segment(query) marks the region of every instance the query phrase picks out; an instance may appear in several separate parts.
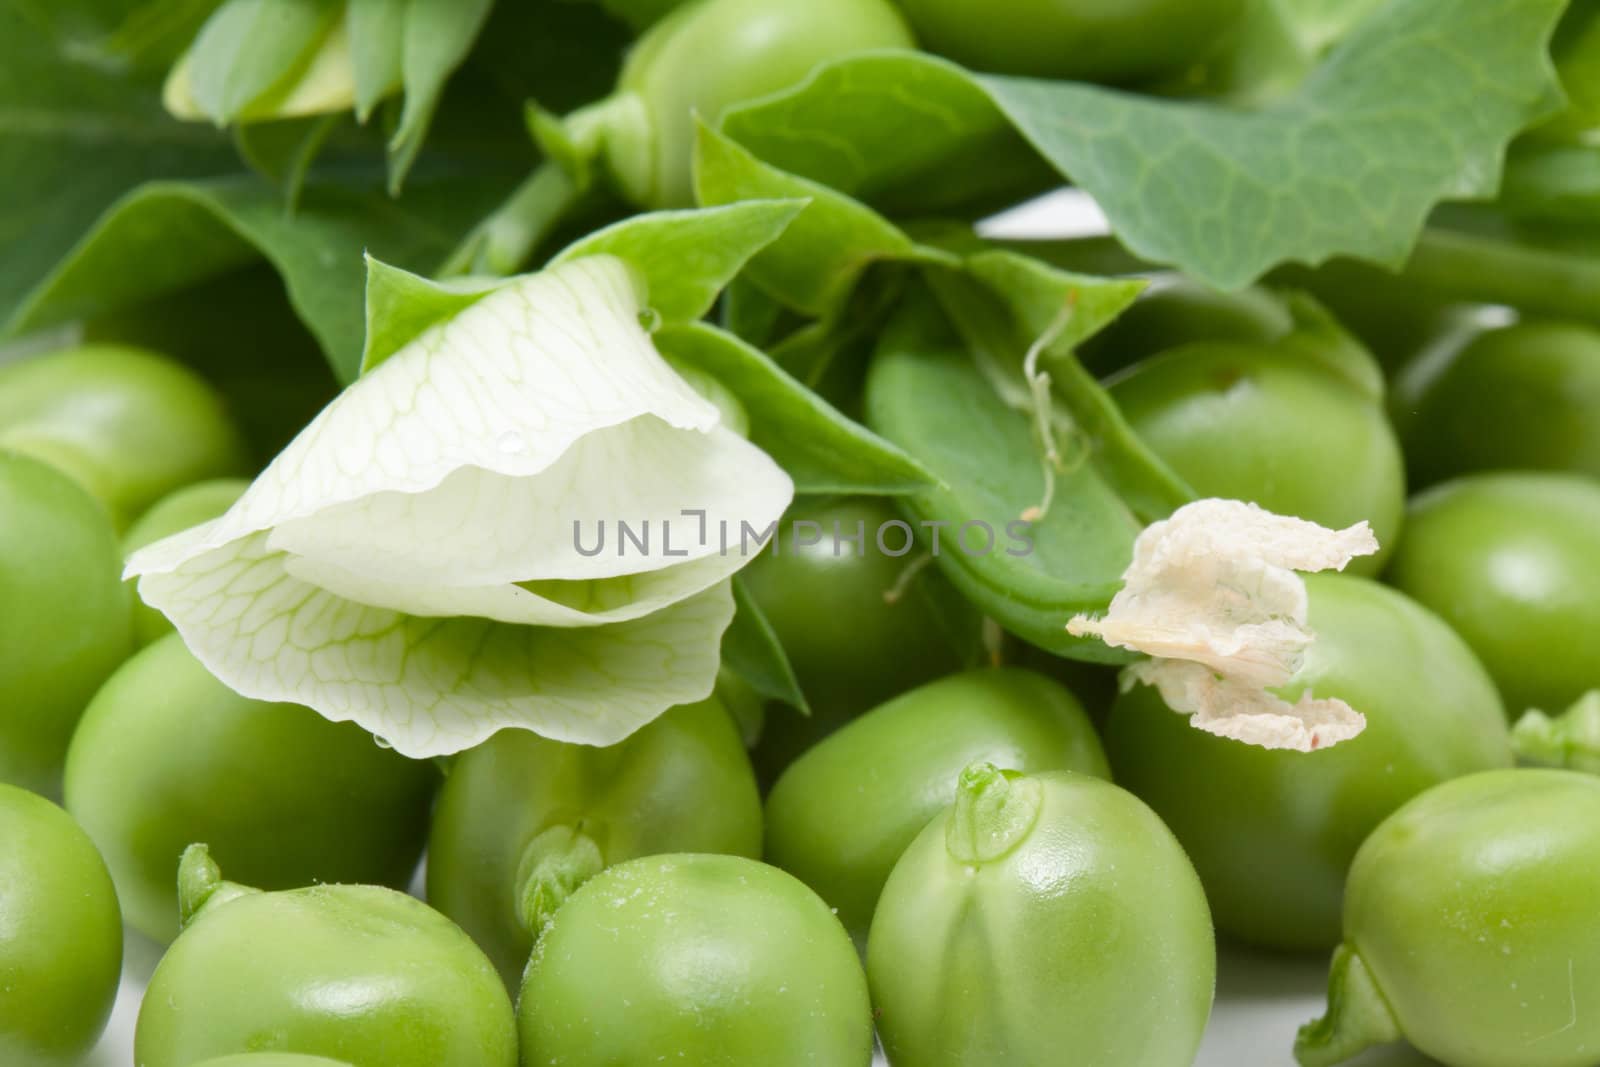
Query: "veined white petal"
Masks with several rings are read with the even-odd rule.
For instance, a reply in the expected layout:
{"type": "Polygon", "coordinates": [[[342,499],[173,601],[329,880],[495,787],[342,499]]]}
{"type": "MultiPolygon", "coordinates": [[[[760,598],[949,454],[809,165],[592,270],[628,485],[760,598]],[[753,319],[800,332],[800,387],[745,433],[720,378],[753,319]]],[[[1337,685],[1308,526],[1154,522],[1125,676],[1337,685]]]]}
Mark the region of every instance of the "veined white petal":
{"type": "Polygon", "coordinates": [[[485,618],[422,618],[351,600],[293,577],[259,532],[170,572],[148,574],[140,580],[140,595],[172,617],[185,642],[211,671],[247,697],[305,704],[336,721],[353,720],[404,754],[418,758],[461,751],[507,726],[528,728],[558,740],[600,745],[615,743],[677,704],[703,699],[712,691],[720,660],[720,638],[733,616],[733,600],[726,583],[636,620],[601,627],[567,628],[510,625],[485,618]]]}

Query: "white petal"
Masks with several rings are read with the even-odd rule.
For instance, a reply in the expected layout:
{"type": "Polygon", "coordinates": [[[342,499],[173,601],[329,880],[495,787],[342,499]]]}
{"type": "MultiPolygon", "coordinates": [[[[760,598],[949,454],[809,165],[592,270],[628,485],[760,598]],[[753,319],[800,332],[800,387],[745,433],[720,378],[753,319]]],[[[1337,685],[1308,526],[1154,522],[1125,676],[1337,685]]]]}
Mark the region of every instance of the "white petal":
{"type": "Polygon", "coordinates": [[[1316,698],[1307,691],[1292,705],[1269,691],[1218,675],[1202,664],[1176,659],[1153,659],[1134,664],[1125,670],[1125,679],[1156,687],[1170,709],[1190,715],[1191,726],[1217,735],[1266,748],[1312,751],[1355,737],[1365,729],[1365,717],[1339,698],[1316,698]]]}

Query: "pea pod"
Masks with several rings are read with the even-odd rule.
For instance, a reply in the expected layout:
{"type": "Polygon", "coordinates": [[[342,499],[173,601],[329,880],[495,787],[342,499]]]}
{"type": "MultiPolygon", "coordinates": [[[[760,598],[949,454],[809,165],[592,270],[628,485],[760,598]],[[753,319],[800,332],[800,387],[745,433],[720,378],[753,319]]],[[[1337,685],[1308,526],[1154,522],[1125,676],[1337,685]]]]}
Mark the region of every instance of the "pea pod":
{"type": "Polygon", "coordinates": [[[1407,460],[1421,485],[1475,471],[1498,469],[1566,470],[1600,477],[1600,330],[1585,324],[1535,320],[1469,334],[1454,345],[1428,352],[1403,372],[1395,401],[1396,419],[1402,427],[1407,460]]]}
{"type": "Polygon", "coordinates": [[[0,780],[49,794],[59,793],[62,765],[72,733],[94,691],[132,649],[129,590],[120,582],[121,554],[110,520],[92,498],[65,475],[33,459],[0,449],[0,604],[0,690],[0,780]]]}
{"type": "Polygon", "coordinates": [[[864,941],[877,898],[896,860],[924,826],[948,803],[949,785],[967,765],[980,760],[1023,772],[1063,769],[1109,778],[1110,771],[1090,721],[1072,693],[1043,675],[1014,667],[957,674],[909,691],[866,713],[801,756],[778,780],[766,801],[767,859],[805,881],[834,908],[850,933],[864,941]]]}
{"type": "Polygon", "coordinates": [[[106,682],[85,713],[67,756],[66,804],[105,853],[130,925],[158,941],[169,941],[178,934],[178,899],[171,872],[187,844],[203,839],[243,877],[268,888],[289,888],[321,881],[357,881],[406,886],[421,854],[428,809],[438,777],[434,766],[379,748],[365,731],[350,723],[334,723],[302,706],[253,701],[230,690],[193,657],[178,635],[167,635],[132,657],[106,682]]]}
{"type": "Polygon", "coordinates": [[[515,1024],[510,1001],[490,962],[463,932],[421,901],[390,889],[361,885],[323,885],[277,892],[263,892],[222,880],[203,844],[186,849],[178,871],[185,928],[153,973],[138,1017],[134,1060],[142,1067],[187,1067],[206,1058],[241,1052],[293,1052],[335,1059],[355,1067],[513,1067],[517,1062],[515,1024]]]}
{"type": "Polygon", "coordinates": [[[1342,699],[1367,717],[1364,733],[1330,748],[1308,753],[1266,750],[1195,730],[1150,687],[1137,686],[1118,697],[1107,728],[1106,745],[1116,779],[1156,809],[1182,843],[1204,882],[1218,928],[1251,943],[1282,949],[1322,949],[1337,943],[1342,893],[1349,864],[1366,835],[1401,804],[1442,780],[1511,764],[1511,749],[1502,706],[1487,674],[1461,639],[1441,619],[1401,594],[1362,578],[1308,574],[1309,624],[1316,636],[1300,669],[1280,695],[1293,702],[1302,692],[1342,699]]]}
{"type": "Polygon", "coordinates": [[[602,748],[553,741],[525,731],[505,730],[456,759],[438,801],[429,838],[428,899],[476,939],[513,989],[533,943],[521,916],[521,890],[531,879],[542,894],[542,913],[553,912],[565,895],[607,866],[645,855],[690,850],[758,856],[761,848],[761,807],[748,757],[734,723],[716,699],[674,708],[618,745],[602,748]]]}
{"type": "Polygon", "coordinates": [[[0,784],[0,941],[0,1062],[17,1067],[63,1067],[80,1062],[99,1036],[111,1012],[120,979],[123,939],[115,891],[106,868],[90,840],[65,812],[43,798],[14,786],[0,784]]]}
{"type": "Polygon", "coordinates": [[[549,920],[527,965],[518,1011],[523,1063],[587,1064],[693,1063],[702,1067],[810,1067],[867,1067],[872,1057],[872,1019],[865,979],[850,940],[826,905],[797,880],[775,868],[742,857],[682,854],[632,860],[603,872],[578,890],[549,920]]]}
{"type": "Polygon", "coordinates": [[[1593,479],[1571,474],[1502,472],[1471,475],[1433,488],[1411,501],[1406,534],[1388,570],[1389,581],[1444,617],[1469,643],[1493,676],[1513,716],[1531,707],[1563,709],[1600,681],[1600,568],[1600,487],[1593,479]]]}
{"type": "Polygon", "coordinates": [[[119,529],[123,529],[147,507],[177,487],[202,479],[242,472],[245,449],[240,435],[213,389],[188,369],[156,353],[117,345],[89,345],[52,353],[0,367],[0,446],[31,454],[57,466],[75,478],[105,505],[119,529]]]}
{"type": "Polygon", "coordinates": [[[945,1067],[981,1063],[997,1067],[1080,1061],[1102,1067],[1185,1067],[1192,1062],[1212,1003],[1216,953],[1204,894],[1182,850],[1155,814],[1129,793],[1098,779],[1062,771],[1019,776],[979,763],[961,773],[953,803],[921,832],[894,867],[874,917],[868,945],[868,973],[882,1040],[892,1067],[945,1067]]]}
{"type": "Polygon", "coordinates": [[[1488,772],[1444,783],[1411,801],[1379,826],[1361,848],[1351,869],[1344,915],[1344,942],[1333,957],[1327,1016],[1301,1029],[1295,1052],[1303,1067],[1328,1067],[1352,1058],[1369,1045],[1404,1038],[1448,1067],[1579,1067],[1593,1063],[1600,1044],[1600,926],[1594,922],[1594,902],[1600,898],[1600,780],[1573,771],[1524,769],[1488,772]]]}

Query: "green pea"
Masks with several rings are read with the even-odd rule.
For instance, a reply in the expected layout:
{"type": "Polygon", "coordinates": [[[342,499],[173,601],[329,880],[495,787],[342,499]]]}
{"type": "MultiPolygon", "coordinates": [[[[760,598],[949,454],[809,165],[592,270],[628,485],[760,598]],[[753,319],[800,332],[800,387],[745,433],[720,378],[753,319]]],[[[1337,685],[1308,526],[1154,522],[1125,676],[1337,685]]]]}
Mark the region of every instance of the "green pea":
{"type": "Polygon", "coordinates": [[[1395,397],[1408,464],[1421,485],[1469,472],[1493,469],[1536,469],[1572,471],[1600,477],[1600,330],[1583,324],[1533,321],[1480,332],[1449,350],[1432,353],[1409,374],[1415,380],[1395,397]]]}
{"type": "Polygon", "coordinates": [[[868,948],[868,974],[881,1037],[892,1067],[1003,1067],[1057,1063],[1091,1063],[1098,1067],[1185,1067],[1192,1062],[1210,1010],[1216,973],[1213,934],[1201,886],[1177,841],[1153,812],[1124,790],[1092,777],[1062,771],[1020,776],[978,763],[961,774],[953,803],[921,832],[894,867],[873,919],[868,948]]]}
{"type": "Polygon", "coordinates": [[[178,933],[178,901],[172,875],[183,848],[195,841],[208,841],[219,858],[254,884],[287,889],[317,881],[369,881],[404,887],[419,859],[437,773],[432,764],[410,760],[376,745],[370,735],[353,724],[331,722],[305,707],[254,701],[229,690],[198,662],[174,633],[136,654],[112,676],[90,704],[67,755],[66,805],[102,849],[116,882],[128,923],[156,940],[169,941],[178,933]]]}
{"type": "Polygon", "coordinates": [[[877,544],[880,529],[890,551],[900,551],[905,542],[900,516],[882,500],[868,498],[801,500],[783,518],[775,542],[741,573],[784,650],[812,709],[809,719],[783,708],[768,716],[756,761],[770,780],[801,751],[853,717],[899,693],[967,665],[975,653],[977,629],[974,614],[934,566],[918,566],[915,553],[891,556],[877,544]]]}
{"type": "Polygon", "coordinates": [[[1404,1038],[1448,1067],[1588,1067],[1600,1049],[1600,926],[1594,919],[1600,892],[1600,780],[1574,771],[1521,769],[1488,772],[1445,783],[1414,799],[1384,822],[1364,843],[1352,866],[1344,914],[1344,941],[1333,960],[1327,1017],[1302,1029],[1295,1051],[1303,1067],[1325,1067],[1350,1059],[1368,1045],[1404,1038]]]}
{"type": "Polygon", "coordinates": [[[867,1067],[872,1057],[872,1020],[865,978],[850,940],[827,906],[799,881],[778,869],[741,857],[683,854],[638,859],[613,867],[589,881],[555,912],[529,959],[518,1014],[524,1064],[588,1065],[690,1063],[703,1067],[811,1067],[867,1067]]]}
{"type": "MultiPolygon", "coordinates": [[[[186,486],[164,497],[146,511],[130,526],[123,539],[124,553],[130,555],[138,549],[199,524],[222,516],[243,493],[250,483],[242,479],[214,479],[186,486]]],[[[162,614],[139,600],[135,591],[134,628],[136,641],[142,646],[174,630],[171,622],[162,614]]]]}
{"type": "Polygon", "coordinates": [[[628,198],[648,207],[684,207],[694,203],[690,169],[696,116],[713,126],[728,107],[796,84],[821,63],[867,49],[915,47],[901,16],[887,0],[809,0],[804,4],[779,0],[700,0],[681,6],[651,28],[630,53],[618,81],[618,98],[643,112],[613,126],[606,147],[609,164],[628,198]]]}
{"type": "Polygon", "coordinates": [[[509,998],[491,963],[462,931],[424,903],[391,889],[361,885],[324,885],[265,893],[223,881],[202,845],[186,850],[179,871],[185,927],[152,974],[137,1021],[134,1058],[139,1067],[187,1067],[206,1058],[241,1052],[292,1052],[325,1057],[357,1067],[513,1067],[517,1062],[515,1022],[509,998]]]}
{"type": "Polygon", "coordinates": [[[205,1060],[193,1067],[350,1067],[343,1061],[337,1061],[318,1056],[308,1056],[292,1053],[252,1052],[224,1056],[205,1060]]]}
{"type": "Polygon", "coordinates": [[[1423,493],[1411,502],[1406,533],[1387,573],[1392,583],[1444,617],[1469,643],[1488,669],[1514,717],[1530,707],[1561,710],[1600,682],[1600,543],[1600,483],[1578,475],[1505,472],[1466,476],[1423,493]]]}
{"type": "Polygon", "coordinates": [[[618,745],[602,748],[553,741],[526,731],[505,730],[457,758],[440,794],[430,833],[427,884],[429,901],[461,925],[494,961],[508,985],[514,989],[533,943],[520,915],[519,888],[540,871],[549,911],[561,903],[559,898],[608,865],[646,855],[689,850],[760,856],[762,812],[753,774],[735,724],[715,699],[674,708],[618,745]]]}
{"type": "Polygon", "coordinates": [[[1267,346],[1289,334],[1294,328],[1293,316],[1284,302],[1261,287],[1234,292],[1221,292],[1175,273],[1157,278],[1128,309],[1086,342],[1078,352],[1083,364],[1097,375],[1107,375],[1173,348],[1200,341],[1267,346]]]}
{"type": "Polygon", "coordinates": [[[120,980],[123,940],[116,895],[109,874],[90,840],[65,812],[40,796],[10,785],[0,784],[0,963],[0,1062],[12,1067],[66,1067],[79,1062],[97,1040],[109,1018],[120,980]]]}
{"type": "Polygon", "coordinates": [[[0,367],[0,445],[45,459],[74,477],[108,508],[119,531],[166,493],[194,481],[242,472],[245,448],[219,397],[201,378],[171,359],[141,349],[111,345],[85,345],[0,367]]]}
{"type": "Polygon", "coordinates": [[[129,593],[119,580],[122,562],[116,534],[102,508],[77,485],[61,473],[37,461],[0,449],[0,606],[0,760],[0,780],[48,794],[58,794],[63,761],[74,728],[94,691],[132,649],[129,593]]]}
{"type": "Polygon", "coordinates": [[[950,785],[967,765],[980,760],[1024,772],[1067,769],[1107,778],[1111,775],[1093,727],[1074,694],[1041,674],[1014,668],[967,672],[933,682],[888,701],[819,743],[790,766],[771,791],[766,806],[767,860],[801,878],[831,905],[852,935],[864,940],[879,894],[896,860],[927,823],[948,803],[950,785]]]}
{"type": "Polygon", "coordinates": [[[1249,500],[1273,512],[1304,518],[1334,529],[1368,520],[1380,543],[1379,554],[1352,562],[1354,573],[1376,574],[1400,531],[1406,496],[1402,455],[1380,402],[1300,354],[1257,346],[1201,343],[1172,350],[1137,365],[1108,383],[1110,392],[1138,436],[1201,495],[1249,500]]]}
{"type": "Polygon", "coordinates": [[[974,0],[898,0],[912,25],[928,48],[979,70],[1047,78],[1125,83],[1153,78],[1185,67],[1204,55],[1248,10],[1244,0],[1010,0],[998,4],[974,0]]]}
{"type": "Polygon", "coordinates": [[[1367,834],[1402,803],[1443,780],[1512,763],[1507,725],[1495,688],[1468,647],[1440,618],[1401,594],[1365,579],[1336,575],[1308,575],[1309,623],[1316,636],[1298,673],[1279,694],[1292,702],[1303,692],[1342,699],[1367,717],[1364,733],[1328,749],[1306,753],[1269,750],[1206,734],[1169,709],[1155,689],[1138,685],[1117,699],[1105,740],[1116,779],[1152,806],[1182,842],[1202,878],[1219,929],[1253,944],[1282,949],[1322,949],[1337,943],[1344,881],[1351,859],[1367,834]]]}

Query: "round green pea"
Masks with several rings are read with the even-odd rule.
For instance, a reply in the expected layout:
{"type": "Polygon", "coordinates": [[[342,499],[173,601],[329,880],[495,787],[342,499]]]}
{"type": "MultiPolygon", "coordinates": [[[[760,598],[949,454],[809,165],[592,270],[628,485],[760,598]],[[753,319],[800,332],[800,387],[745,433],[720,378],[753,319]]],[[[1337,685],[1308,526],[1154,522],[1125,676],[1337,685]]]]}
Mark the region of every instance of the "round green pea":
{"type": "Polygon", "coordinates": [[[980,71],[1038,77],[1124,84],[1146,80],[1181,69],[1205,55],[1247,12],[1244,0],[1001,0],[898,0],[918,36],[929,49],[980,71]]]}
{"type": "Polygon", "coordinates": [[[86,712],[67,756],[66,805],[100,847],[114,876],[128,924],[159,941],[177,936],[179,915],[174,873],[185,846],[201,840],[242,879],[269,888],[289,888],[317,881],[367,881],[404,887],[420,856],[437,772],[431,763],[410,760],[380,747],[355,724],[330,722],[304,706],[254,701],[232,692],[198,662],[174,633],[138,652],[107,681],[86,712]]]}
{"type": "Polygon", "coordinates": [[[122,558],[115,531],[97,503],[61,472],[32,459],[0,449],[0,606],[0,744],[0,780],[52,795],[59,792],[62,765],[74,727],[97,687],[132,650],[130,595],[120,580],[122,558]]]}
{"type": "Polygon", "coordinates": [[[1579,472],[1600,478],[1600,329],[1577,323],[1532,321],[1480,332],[1440,355],[1431,353],[1412,373],[1418,380],[1395,398],[1408,463],[1419,484],[1428,484],[1468,472],[1495,469],[1537,469],[1579,472]]]}
{"type": "Polygon", "coordinates": [[[1600,481],[1572,474],[1503,472],[1472,475],[1437,486],[1412,500],[1405,535],[1388,570],[1387,580],[1445,618],[1470,644],[1495,680],[1513,717],[1534,706],[1553,713],[1566,707],[1600,683],[1600,481]]]}
{"type": "Polygon", "coordinates": [[[977,760],[1024,772],[1063,769],[1109,778],[1110,772],[1093,726],[1074,694],[1040,673],[1015,668],[971,671],[941,679],[897,697],[856,719],[802,755],[778,780],[766,801],[767,860],[799,877],[833,907],[851,934],[864,940],[880,892],[899,856],[928,822],[949,803],[950,785],[965,767],[977,760]]]}
{"type": "Polygon", "coordinates": [[[1181,848],[1159,818],[1133,795],[1098,778],[1061,771],[1019,776],[981,763],[962,773],[951,805],[919,834],[892,870],[873,920],[868,945],[868,974],[882,1042],[893,1067],[1030,1067],[1050,1063],[1079,1063],[1105,1067],[1186,1067],[1193,1061],[1213,1000],[1216,948],[1203,890],[1181,848]]]}
{"type": "Polygon", "coordinates": [[[66,1067],[79,1062],[97,1040],[110,1015],[120,979],[123,939],[116,895],[109,874],[90,840],[65,812],[39,795],[0,783],[0,1062],[12,1067],[66,1067]]]}
{"type": "Polygon", "coordinates": [[[1107,375],[1174,348],[1196,342],[1223,342],[1247,345],[1268,345],[1288,335],[1295,326],[1293,316],[1284,301],[1262,288],[1251,288],[1236,292],[1220,292],[1179,274],[1157,277],[1132,305],[1082,346],[1079,353],[1084,365],[1098,375],[1107,375]]]}
{"type": "MultiPolygon", "coordinates": [[[[249,483],[242,479],[215,479],[187,485],[164,497],[141,515],[129,528],[123,538],[124,552],[129,555],[139,549],[196,525],[219,517],[232,506],[248,487],[249,483]]],[[[145,604],[135,594],[134,627],[136,641],[143,646],[174,630],[166,616],[145,604]]]]}
{"type": "MultiPolygon", "coordinates": [[[[801,500],[781,520],[775,542],[740,573],[786,653],[812,713],[807,718],[785,707],[768,715],[757,755],[758,768],[772,777],[805,748],[860,713],[904,691],[965,666],[975,646],[977,630],[973,614],[937,569],[929,566],[908,574],[911,556],[892,556],[878,548],[877,533],[889,523],[901,523],[900,515],[879,498],[801,500]]],[[[903,534],[891,527],[883,536],[891,549],[899,550],[903,534]]]]}
{"type": "Polygon", "coordinates": [[[1405,482],[1401,451],[1380,402],[1300,354],[1255,346],[1199,343],[1172,350],[1138,364],[1109,383],[1110,393],[1139,437],[1200,495],[1244,499],[1276,513],[1295,516],[1337,529],[1368,520],[1379,542],[1380,553],[1352,561],[1351,572],[1375,575],[1400,532],[1405,503],[1405,482]]]}
{"type": "Polygon", "coordinates": [[[441,791],[430,831],[427,888],[429,902],[462,926],[494,961],[509,986],[514,989],[533,945],[521,915],[524,885],[538,863],[564,863],[570,881],[580,881],[608,865],[646,855],[690,850],[759,857],[761,849],[761,807],[753,773],[734,722],[715,699],[677,707],[617,745],[603,748],[552,741],[527,731],[504,730],[456,759],[441,791]]]}
{"type": "Polygon", "coordinates": [[[1307,753],[1264,749],[1203,732],[1169,709],[1155,689],[1138,684],[1115,703],[1104,740],[1116,780],[1144,799],[1170,826],[1200,872],[1219,929],[1250,943],[1280,949],[1324,949],[1338,943],[1343,889],[1350,861],[1369,832],[1404,802],[1440,781],[1512,763],[1508,726],[1494,686],[1466,644],[1439,618],[1406,596],[1368,580],[1340,575],[1308,575],[1309,625],[1316,635],[1300,669],[1279,694],[1292,703],[1303,692],[1343,699],[1367,718],[1364,733],[1326,749],[1307,753]]]}
{"type": "Polygon", "coordinates": [[[244,1052],[289,1052],[324,1057],[355,1067],[516,1067],[515,1017],[507,993],[491,963],[462,931],[426,904],[392,889],[359,885],[325,885],[268,893],[216,881],[215,873],[195,869],[206,862],[203,847],[186,851],[181,874],[190,918],[153,973],[140,1010],[134,1041],[137,1067],[187,1067],[211,1057],[244,1052]]]}
{"type": "Polygon", "coordinates": [[[742,857],[682,854],[637,859],[611,868],[587,882],[555,912],[529,959],[518,1011],[523,1063],[584,1065],[690,1063],[703,1067],[812,1067],[867,1067],[872,1057],[872,1018],[865,978],[850,939],[826,905],[798,880],[775,868],[742,857]]]}
{"type": "Polygon", "coordinates": [[[1600,778],[1570,771],[1522,769],[1488,772],[1447,782],[1419,796],[1385,821],[1362,846],[1351,869],[1344,914],[1344,942],[1334,960],[1328,1017],[1303,1029],[1296,1050],[1304,1067],[1325,1067],[1352,1057],[1367,1045],[1403,1037],[1447,1067],[1590,1067],[1600,1049],[1600,925],[1594,918],[1600,896],[1600,778]]]}
{"type": "Polygon", "coordinates": [[[146,350],[114,345],[84,345],[0,367],[0,446],[31,454],[58,466],[81,483],[106,506],[119,530],[170,491],[193,481],[238,473],[244,465],[244,445],[219,396],[203,380],[179,363],[146,350]]]}
{"type": "Polygon", "coordinates": [[[206,1060],[193,1067],[351,1067],[346,1063],[318,1056],[309,1056],[292,1053],[255,1052],[222,1056],[206,1060]]]}
{"type": "Polygon", "coordinates": [[[914,47],[914,42],[898,11],[886,0],[699,0],[682,6],[652,27],[630,54],[617,83],[621,94],[636,94],[650,125],[643,143],[612,148],[611,165],[630,197],[649,207],[685,207],[694,204],[691,172],[696,116],[714,128],[726,108],[795,85],[823,62],[864,50],[914,47]]]}

